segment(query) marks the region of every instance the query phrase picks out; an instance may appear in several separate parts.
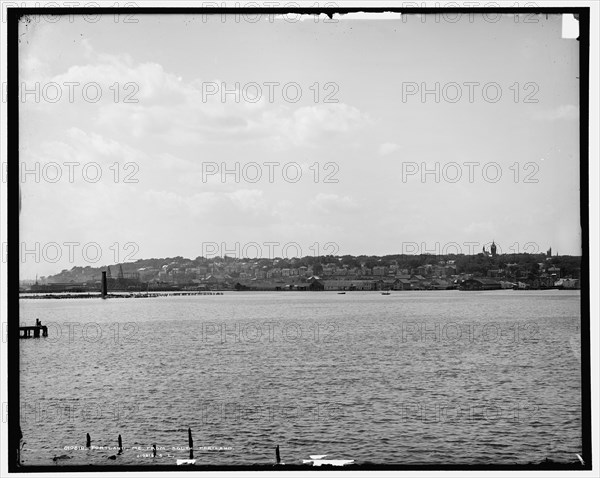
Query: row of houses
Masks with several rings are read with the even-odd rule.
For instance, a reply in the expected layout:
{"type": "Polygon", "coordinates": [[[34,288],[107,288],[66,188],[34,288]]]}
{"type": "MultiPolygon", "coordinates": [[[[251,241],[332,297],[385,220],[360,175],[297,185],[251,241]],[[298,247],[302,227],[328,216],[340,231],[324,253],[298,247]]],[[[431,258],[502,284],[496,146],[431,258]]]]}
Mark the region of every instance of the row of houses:
{"type": "MultiPolygon", "coordinates": [[[[275,280],[283,278],[298,279],[303,280],[316,274],[312,267],[303,266],[295,267],[278,267],[276,259],[271,266],[246,263],[237,263],[225,264],[217,262],[200,266],[188,267],[188,263],[180,264],[174,262],[164,265],[160,268],[144,267],[136,270],[142,282],[166,282],[186,284],[195,279],[205,279],[211,275],[222,276],[231,276],[242,281],[253,279],[262,280],[275,280]]],[[[363,264],[359,267],[340,266],[339,264],[331,263],[323,264],[319,276],[323,278],[347,280],[368,278],[370,280],[387,279],[391,278],[398,279],[405,275],[417,274],[423,276],[449,277],[457,273],[454,261],[442,261],[434,265],[427,264],[413,269],[409,268],[402,269],[397,265],[382,265],[369,268],[363,264]]]]}
{"type": "Polygon", "coordinates": [[[365,291],[388,290],[443,290],[456,288],[456,284],[451,281],[440,279],[429,280],[419,275],[400,278],[364,279],[324,279],[317,276],[313,276],[309,278],[304,282],[288,283],[286,284],[269,281],[252,280],[248,281],[239,281],[235,287],[238,290],[290,290],[331,291],[365,291]]]}
{"type": "Polygon", "coordinates": [[[541,277],[526,281],[518,281],[514,282],[508,281],[499,281],[487,278],[471,278],[461,281],[458,288],[461,290],[486,290],[509,289],[527,290],[528,289],[580,289],[580,281],[577,279],[559,279],[557,282],[550,277],[541,277]]]}
{"type": "Polygon", "coordinates": [[[567,289],[580,289],[579,279],[562,279],[558,282],[546,281],[538,279],[526,282],[500,281],[488,278],[469,278],[462,280],[430,279],[417,275],[409,278],[393,279],[361,280],[325,279],[315,276],[309,278],[306,282],[286,283],[277,283],[270,281],[241,281],[235,284],[235,290],[286,290],[309,291],[369,291],[390,290],[399,291],[422,290],[449,290],[456,289],[473,291],[478,290],[523,289],[548,289],[552,288],[567,289]]]}
{"type": "Polygon", "coordinates": [[[329,279],[322,280],[323,290],[328,291],[379,290],[395,290],[399,291],[404,290],[443,290],[456,288],[453,282],[442,279],[438,279],[428,280],[421,276],[412,276],[414,277],[396,278],[387,278],[375,280],[351,280],[329,279]]]}

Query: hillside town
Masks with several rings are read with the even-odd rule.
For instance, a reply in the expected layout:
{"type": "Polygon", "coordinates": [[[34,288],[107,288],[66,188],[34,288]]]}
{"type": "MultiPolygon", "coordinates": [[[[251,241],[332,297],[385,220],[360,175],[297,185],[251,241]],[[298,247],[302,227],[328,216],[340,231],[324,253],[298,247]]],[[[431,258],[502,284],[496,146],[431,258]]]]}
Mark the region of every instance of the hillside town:
{"type": "Polygon", "coordinates": [[[144,259],[133,262],[96,267],[74,267],[55,275],[21,283],[21,290],[29,292],[87,292],[99,290],[102,270],[107,273],[109,291],[223,290],[252,291],[402,291],[459,289],[465,290],[522,289],[580,289],[581,257],[552,255],[551,249],[544,254],[497,254],[493,242],[490,250],[471,255],[437,255],[341,256],[306,257],[302,258],[246,259],[224,257],[187,259],[182,257],[159,259],[144,259]]]}

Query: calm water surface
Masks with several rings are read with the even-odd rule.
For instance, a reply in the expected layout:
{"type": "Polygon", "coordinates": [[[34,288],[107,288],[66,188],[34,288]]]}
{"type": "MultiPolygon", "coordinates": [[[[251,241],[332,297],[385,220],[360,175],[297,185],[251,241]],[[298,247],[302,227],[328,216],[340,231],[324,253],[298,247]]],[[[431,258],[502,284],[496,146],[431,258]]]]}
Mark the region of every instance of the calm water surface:
{"type": "Polygon", "coordinates": [[[441,291],[437,292],[394,292],[388,297],[377,292],[323,293],[226,293],[222,296],[165,297],[132,299],[21,300],[21,321],[33,326],[36,318],[49,325],[49,338],[21,340],[21,426],[25,443],[22,455],[25,465],[51,465],[53,456],[70,455],[62,464],[173,464],[176,458],[187,458],[187,427],[193,428],[196,464],[250,464],[274,462],[274,447],[280,444],[282,461],[294,464],[314,453],[361,462],[417,464],[447,463],[471,464],[539,462],[546,458],[571,462],[581,450],[580,295],[577,291],[501,291],[479,292],[441,291]],[[115,447],[120,433],[126,451],[115,460],[107,460],[114,450],[64,450],[70,446],[84,446],[87,432],[95,446],[115,447]],[[154,442],[158,446],[157,458],[145,456],[154,442]]]}

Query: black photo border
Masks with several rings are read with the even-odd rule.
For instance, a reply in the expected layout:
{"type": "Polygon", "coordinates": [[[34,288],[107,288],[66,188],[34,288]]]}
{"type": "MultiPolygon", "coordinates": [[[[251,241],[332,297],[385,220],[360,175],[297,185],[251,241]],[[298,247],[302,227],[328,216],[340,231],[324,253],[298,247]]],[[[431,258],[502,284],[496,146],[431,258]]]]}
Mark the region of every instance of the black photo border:
{"type": "Polygon", "coordinates": [[[399,471],[428,470],[486,471],[565,470],[592,470],[592,453],[590,343],[589,190],[589,71],[590,7],[456,8],[356,7],[312,8],[224,8],[174,7],[107,8],[98,7],[84,8],[7,8],[7,153],[7,197],[9,253],[7,259],[7,299],[9,315],[7,322],[8,378],[8,471],[12,473],[33,472],[75,472],[230,471],[322,471],[332,469],[340,471],[395,470],[399,471]],[[14,252],[19,249],[20,190],[19,185],[19,42],[18,29],[19,19],[26,15],[159,14],[231,14],[250,15],[319,14],[334,15],[360,12],[369,13],[432,14],[482,14],[579,14],[580,117],[580,217],[582,236],[581,293],[581,357],[582,449],[583,465],[577,462],[564,464],[552,462],[522,465],[455,465],[358,464],[341,468],[324,466],[290,465],[221,466],[201,465],[183,467],[174,465],[92,466],[24,466],[17,463],[17,450],[20,440],[19,301],[19,254],[14,252]]]}

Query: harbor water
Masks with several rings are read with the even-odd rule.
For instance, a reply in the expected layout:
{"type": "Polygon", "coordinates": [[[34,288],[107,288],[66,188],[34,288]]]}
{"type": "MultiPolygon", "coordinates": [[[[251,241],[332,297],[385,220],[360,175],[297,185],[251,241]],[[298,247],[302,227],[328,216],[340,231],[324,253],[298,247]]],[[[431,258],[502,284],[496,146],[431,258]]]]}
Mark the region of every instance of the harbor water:
{"type": "Polygon", "coordinates": [[[264,292],[230,292],[212,296],[51,300],[21,299],[21,324],[33,325],[38,317],[48,328],[48,338],[20,340],[21,427],[25,444],[21,454],[23,465],[119,465],[174,464],[176,459],[188,458],[188,426],[194,435],[194,455],[198,464],[241,465],[273,463],[277,444],[284,463],[298,463],[312,455],[326,455],[332,459],[354,459],[357,463],[438,464],[526,464],[547,459],[571,463],[582,448],[581,419],[580,291],[498,291],[482,292],[441,291],[395,292],[383,297],[379,292],[264,292]],[[119,433],[123,440],[123,454],[115,450],[119,433]],[[83,449],[89,432],[93,449],[83,449]]]}

